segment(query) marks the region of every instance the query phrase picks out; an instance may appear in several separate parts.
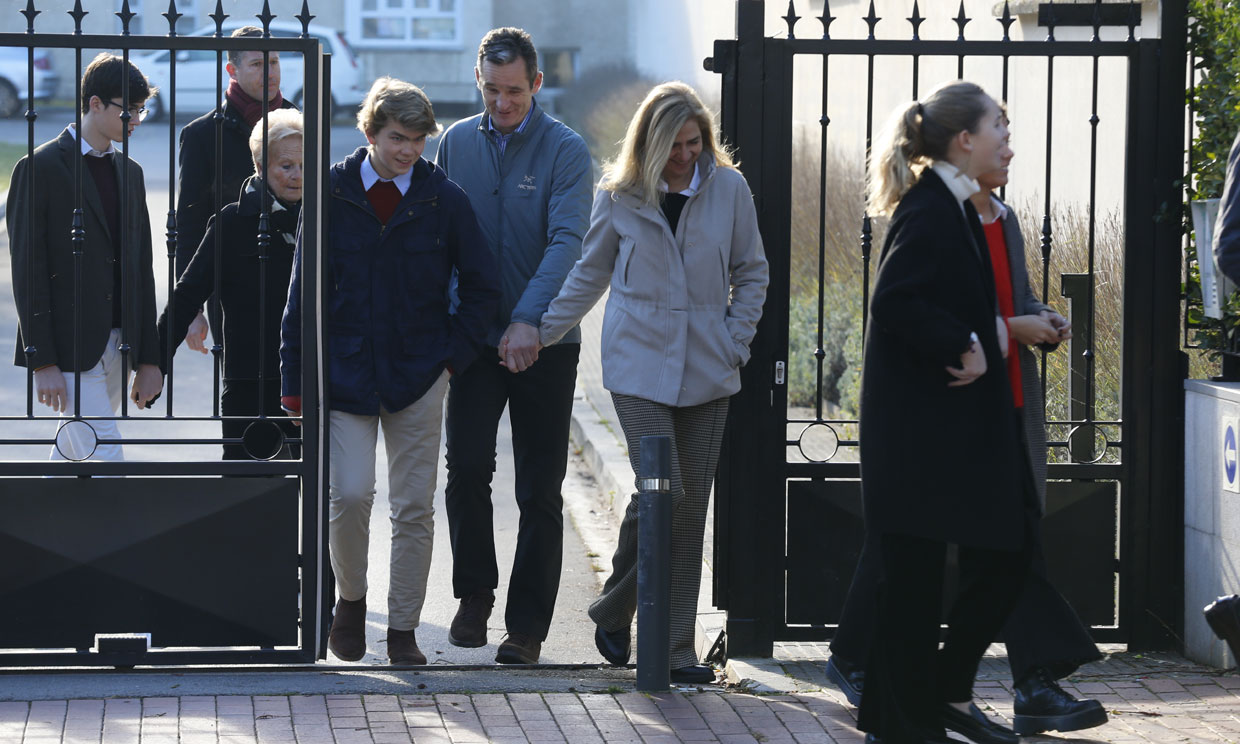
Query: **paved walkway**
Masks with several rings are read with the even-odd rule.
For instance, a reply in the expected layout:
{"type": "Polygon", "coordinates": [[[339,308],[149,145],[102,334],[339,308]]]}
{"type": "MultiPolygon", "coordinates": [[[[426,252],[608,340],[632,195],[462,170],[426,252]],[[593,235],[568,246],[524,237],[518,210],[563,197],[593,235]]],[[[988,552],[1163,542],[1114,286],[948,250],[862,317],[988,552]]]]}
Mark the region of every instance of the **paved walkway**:
{"type": "MultiPolygon", "coordinates": [[[[806,652],[821,657],[820,648],[781,647],[778,658],[806,689],[793,694],[754,694],[715,687],[650,695],[633,692],[575,693],[210,696],[94,699],[0,703],[0,742],[19,744],[256,744],[297,742],[301,744],[531,742],[717,742],[721,744],[861,742],[861,736],[853,727],[855,712],[832,686],[816,687],[813,677],[821,671],[821,658],[789,657],[790,652],[806,652]]],[[[1072,691],[1104,701],[1112,719],[1104,726],[1063,737],[1026,737],[1028,742],[1240,742],[1240,677],[1196,667],[1175,656],[1118,653],[1084,669],[1068,686],[1072,691]]],[[[1011,701],[1005,659],[993,657],[985,663],[976,691],[994,716],[1010,721],[1011,701]]]]}

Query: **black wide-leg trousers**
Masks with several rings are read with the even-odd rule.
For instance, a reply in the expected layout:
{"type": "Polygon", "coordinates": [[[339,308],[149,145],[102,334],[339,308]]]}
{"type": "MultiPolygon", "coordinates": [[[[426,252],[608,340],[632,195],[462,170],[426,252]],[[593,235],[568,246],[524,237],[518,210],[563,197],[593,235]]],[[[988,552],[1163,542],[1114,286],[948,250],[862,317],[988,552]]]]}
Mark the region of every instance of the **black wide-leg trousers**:
{"type": "Polygon", "coordinates": [[[1005,623],[1024,586],[1030,563],[1027,550],[1003,551],[963,546],[959,548],[960,588],[947,617],[948,628],[941,650],[939,646],[940,622],[947,543],[916,536],[889,533],[871,536],[881,559],[882,578],[878,585],[875,633],[865,665],[866,679],[857,727],[881,737],[885,744],[914,744],[945,736],[939,714],[944,703],[971,701],[974,679],[982,656],[1005,623]]]}

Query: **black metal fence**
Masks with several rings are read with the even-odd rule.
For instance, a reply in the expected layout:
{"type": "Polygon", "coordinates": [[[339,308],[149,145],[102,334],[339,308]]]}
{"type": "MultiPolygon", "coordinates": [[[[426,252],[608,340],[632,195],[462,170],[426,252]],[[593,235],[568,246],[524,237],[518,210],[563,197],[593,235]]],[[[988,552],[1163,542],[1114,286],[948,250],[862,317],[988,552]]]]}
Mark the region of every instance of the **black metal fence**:
{"type": "MultiPolygon", "coordinates": [[[[108,665],[203,663],[310,662],[322,655],[331,586],[326,568],[325,433],[319,405],[324,388],[319,308],[324,166],[328,161],[330,59],[308,33],[312,15],[303,1],[300,38],[277,38],[269,30],[274,17],[265,1],[252,22],[262,28],[262,38],[231,38],[223,31],[228,16],[216,0],[214,36],[178,36],[176,1],[168,3],[166,35],[130,35],[131,11],[127,0],[120,7],[120,36],[82,33],[86,12],[78,0],[71,11],[73,33],[44,33],[38,29],[41,10],[30,0],[23,12],[26,31],[0,33],[0,46],[24,48],[28,57],[27,158],[39,144],[34,78],[36,48],[72,49],[80,77],[85,50],[115,50],[128,64],[132,51],[166,50],[169,86],[160,96],[167,113],[166,294],[173,295],[178,237],[177,182],[177,51],[209,50],[217,60],[214,151],[190,153],[215,162],[215,215],[234,198],[220,197],[225,55],[230,52],[262,51],[265,89],[271,55],[299,55],[304,63],[304,189],[301,227],[303,355],[301,437],[286,438],[273,420],[286,418],[280,409],[256,411],[243,437],[221,437],[221,344],[215,342],[209,382],[190,379],[179,389],[172,354],[180,338],[169,342],[163,398],[142,416],[122,393],[118,416],[83,415],[80,374],[73,375],[73,407],[62,415],[36,405],[34,363],[25,366],[25,399],[0,412],[0,507],[7,515],[0,526],[0,665],[108,665]],[[127,445],[140,456],[112,462],[88,459],[96,445],[127,445]],[[94,445],[70,455],[56,443],[71,426],[94,445]],[[253,459],[218,460],[223,444],[241,446],[253,459]],[[103,440],[93,432],[104,421],[118,421],[121,437],[103,440]],[[271,459],[286,443],[285,459],[271,459]],[[56,447],[62,459],[44,459],[56,447]]],[[[91,244],[83,158],[74,157],[72,188],[56,197],[73,201],[72,223],[48,227],[72,236],[72,308],[46,309],[29,304],[35,282],[67,281],[47,274],[38,258],[51,249],[44,236],[29,236],[9,251],[31,257],[13,272],[14,290],[28,303],[17,312],[28,323],[38,312],[74,312],[74,360],[80,359],[84,284],[100,278],[84,275],[91,244]]],[[[124,108],[118,201],[123,215],[141,194],[129,167],[129,124],[139,112],[124,108]]],[[[260,277],[258,308],[266,308],[265,278],[272,245],[270,194],[264,194],[255,242],[260,277]]],[[[32,168],[23,184],[22,209],[6,214],[9,227],[35,224],[39,180],[53,175],[32,168]]],[[[123,267],[142,262],[132,230],[147,228],[121,219],[118,259],[123,267]]],[[[123,270],[120,300],[127,319],[140,303],[152,302],[123,270]]],[[[129,357],[134,341],[123,323],[119,348],[124,394],[137,360],[129,357]]],[[[219,303],[222,276],[221,231],[216,230],[213,303],[219,303]]],[[[75,87],[75,145],[82,147],[81,77],[75,87]]],[[[259,363],[259,383],[279,378],[279,371],[259,363]]],[[[31,343],[18,352],[33,361],[39,350],[31,343]]],[[[263,162],[269,148],[264,110],[263,162]]],[[[259,311],[255,324],[278,322],[259,311]]],[[[258,355],[264,357],[265,334],[260,331],[258,355]]],[[[166,164],[146,162],[147,175],[166,164]]],[[[121,98],[129,104],[128,78],[121,98]]]]}
{"type": "MultiPolygon", "coordinates": [[[[1133,649],[1171,645],[1181,624],[1182,424],[1178,181],[1183,169],[1185,3],[1161,3],[1162,39],[1140,38],[1141,4],[1043,5],[1021,24],[1025,41],[1012,34],[1018,19],[1005,2],[994,18],[969,18],[961,1],[954,18],[923,16],[916,0],[900,18],[879,18],[872,2],[865,17],[837,19],[826,1],[820,16],[802,19],[791,1],[775,38],[767,35],[763,0],[737,0],[738,39],[717,42],[708,66],[722,76],[724,134],[736,147],[757,202],[773,280],[741,392],[734,401],[716,488],[715,602],[728,611],[729,653],[770,654],[775,640],[821,640],[832,635],[862,542],[856,398],[874,245],[881,245],[886,223],[864,212],[865,154],[887,110],[953,78],[973,78],[1009,104],[1017,156],[1005,198],[1022,221],[1034,290],[1072,321],[1074,336],[1068,348],[1041,358],[1051,462],[1044,532],[1050,575],[1102,641],[1126,641],[1133,649]],[[838,35],[847,22],[854,38],[838,35]]],[[[935,434],[935,424],[910,414],[908,447],[935,434]]]]}

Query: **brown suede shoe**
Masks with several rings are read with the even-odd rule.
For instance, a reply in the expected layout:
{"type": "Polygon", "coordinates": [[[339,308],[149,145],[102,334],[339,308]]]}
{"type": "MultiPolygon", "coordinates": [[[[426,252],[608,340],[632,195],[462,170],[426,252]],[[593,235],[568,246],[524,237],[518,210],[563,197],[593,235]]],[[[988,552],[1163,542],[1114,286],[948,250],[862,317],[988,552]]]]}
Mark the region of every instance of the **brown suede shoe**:
{"type": "Polygon", "coordinates": [[[492,593],[470,595],[463,597],[449,629],[449,642],[453,645],[466,648],[475,648],[485,646],[487,642],[487,622],[491,614],[495,599],[492,593]]]}
{"type": "Polygon", "coordinates": [[[525,634],[519,633],[509,633],[507,637],[500,645],[497,651],[496,662],[503,664],[538,664],[542,643],[525,634]]]}
{"type": "Polygon", "coordinates": [[[389,627],[387,631],[387,650],[389,658],[391,664],[399,666],[414,665],[424,665],[428,662],[423,652],[418,647],[414,630],[400,631],[389,627]]]}
{"type": "Polygon", "coordinates": [[[336,657],[344,661],[358,661],[365,655],[366,649],[365,629],[366,609],[365,596],[361,599],[354,602],[340,598],[336,605],[328,641],[329,648],[336,657]]]}

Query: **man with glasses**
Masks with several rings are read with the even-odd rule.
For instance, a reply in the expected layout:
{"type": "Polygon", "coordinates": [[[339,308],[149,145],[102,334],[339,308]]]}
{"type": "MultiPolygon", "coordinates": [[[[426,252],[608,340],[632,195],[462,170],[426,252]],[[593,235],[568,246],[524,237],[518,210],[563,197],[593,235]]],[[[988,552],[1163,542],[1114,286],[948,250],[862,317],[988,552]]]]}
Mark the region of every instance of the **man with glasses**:
{"type": "MultiPolygon", "coordinates": [[[[255,125],[262,119],[264,101],[267,111],[296,107],[284,99],[280,91],[281,73],[279,52],[229,51],[226,68],[230,81],[223,100],[222,149],[217,153],[215,111],[209,111],[187,124],[180,133],[177,221],[176,273],[178,277],[184,272],[203,239],[209,218],[220,208],[238,201],[243,183],[254,174],[254,163],[248,142],[255,125]],[[216,164],[218,159],[222,170],[221,189],[216,197],[216,164]],[[264,65],[266,69],[267,87],[264,93],[264,65]]],[[[208,327],[201,310],[188,330],[185,340],[190,348],[205,354],[207,350],[204,343],[208,327]]],[[[213,302],[208,301],[210,329],[216,342],[223,346],[223,325],[213,302]]],[[[244,26],[231,33],[232,38],[262,38],[263,31],[255,26],[244,26]]]]}
{"type": "MultiPolygon", "coordinates": [[[[85,69],[81,86],[81,132],[72,123],[57,138],[42,145],[16,163],[6,204],[13,288],[19,319],[15,364],[33,368],[38,402],[58,411],[86,417],[112,417],[118,415],[128,371],[135,370],[130,396],[139,409],[145,407],[161,393],[150,224],[142,168],[113,147],[136,129],[145,114],[144,103],[155,92],[137,67],[114,54],[102,53],[85,69]],[[78,204],[82,209],[81,258],[70,231],[78,204]],[[76,193],[76,169],[81,168],[81,193],[76,193]],[[123,101],[125,76],[128,80],[128,101],[123,101]],[[33,202],[28,200],[31,179],[33,183],[33,202]]],[[[52,450],[51,459],[123,459],[121,445],[96,443],[120,438],[115,420],[90,420],[90,426],[65,427],[52,450]]]]}

